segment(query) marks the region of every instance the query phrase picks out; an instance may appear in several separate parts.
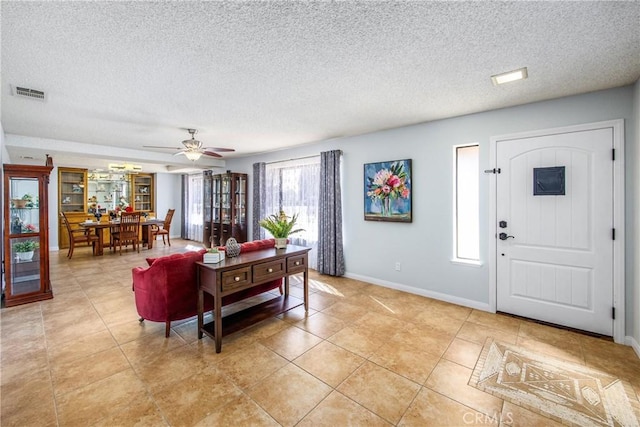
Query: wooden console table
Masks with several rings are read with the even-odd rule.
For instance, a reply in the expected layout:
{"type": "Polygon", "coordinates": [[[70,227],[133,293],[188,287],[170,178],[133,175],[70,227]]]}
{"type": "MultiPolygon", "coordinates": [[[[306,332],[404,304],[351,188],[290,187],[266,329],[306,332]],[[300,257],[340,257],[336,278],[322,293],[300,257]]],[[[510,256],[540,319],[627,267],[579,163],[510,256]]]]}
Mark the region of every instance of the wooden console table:
{"type": "Polygon", "coordinates": [[[311,248],[289,245],[284,249],[272,248],[242,253],[238,257],[228,258],[216,264],[197,263],[198,299],[198,336],[200,340],[204,333],[215,340],[216,354],[221,352],[222,337],[263,320],[304,304],[305,311],[308,311],[308,253],[311,248]],[[224,297],[279,278],[284,278],[284,295],[282,295],[222,318],[222,298],[224,297]],[[289,295],[289,276],[303,272],[304,301],[289,295]],[[204,291],[214,297],[214,321],[204,324],[204,291]]]}

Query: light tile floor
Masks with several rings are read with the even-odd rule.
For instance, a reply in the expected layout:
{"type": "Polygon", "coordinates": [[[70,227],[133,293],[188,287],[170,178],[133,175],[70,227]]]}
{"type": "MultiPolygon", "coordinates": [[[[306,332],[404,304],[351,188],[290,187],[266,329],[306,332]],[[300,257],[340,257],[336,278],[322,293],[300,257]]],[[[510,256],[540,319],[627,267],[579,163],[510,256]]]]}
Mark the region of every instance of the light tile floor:
{"type": "MultiPolygon", "coordinates": [[[[558,423],[466,385],[487,336],[555,357],[602,369],[627,381],[640,393],[640,361],[631,348],[607,341],[506,316],[478,311],[349,279],[311,274],[310,312],[296,309],[224,338],[222,352],[216,355],[212,339],[197,339],[195,318],[173,324],[170,338],[164,338],[164,324],[150,322],[138,323],[131,283],[131,267],[145,265],[144,258],[182,251],[188,242],[175,239],[171,248],[159,244],[138,254],[129,249],[121,256],[107,252],[103,257],[92,257],[88,248],[77,248],[72,260],[67,260],[65,251],[51,253],[51,271],[54,299],[0,310],[1,390],[0,424],[4,426],[432,426],[500,425],[505,426],[550,426],[558,423]]],[[[300,286],[292,286],[292,294],[302,295],[300,286]]]]}

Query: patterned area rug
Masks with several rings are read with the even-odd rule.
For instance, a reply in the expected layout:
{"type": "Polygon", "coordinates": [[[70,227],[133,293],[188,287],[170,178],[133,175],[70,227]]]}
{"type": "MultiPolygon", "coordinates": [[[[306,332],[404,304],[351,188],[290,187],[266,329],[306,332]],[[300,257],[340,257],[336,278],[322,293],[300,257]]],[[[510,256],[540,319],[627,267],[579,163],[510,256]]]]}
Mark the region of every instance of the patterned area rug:
{"type": "Polygon", "coordinates": [[[633,407],[640,408],[640,404],[635,398],[635,394],[630,385],[616,378],[585,366],[563,361],[488,339],[480,355],[469,384],[488,393],[556,420],[566,425],[587,426],[613,426],[638,427],[639,423],[634,413],[633,407]]]}

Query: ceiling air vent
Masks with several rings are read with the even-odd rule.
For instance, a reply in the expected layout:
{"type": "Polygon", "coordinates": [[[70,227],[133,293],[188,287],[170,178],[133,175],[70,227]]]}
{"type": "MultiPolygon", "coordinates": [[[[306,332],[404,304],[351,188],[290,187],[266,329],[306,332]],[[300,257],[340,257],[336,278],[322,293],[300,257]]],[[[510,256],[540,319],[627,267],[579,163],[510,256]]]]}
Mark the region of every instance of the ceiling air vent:
{"type": "Polygon", "coordinates": [[[42,101],[46,101],[46,94],[42,91],[16,86],[12,86],[14,96],[23,97],[42,101]]]}

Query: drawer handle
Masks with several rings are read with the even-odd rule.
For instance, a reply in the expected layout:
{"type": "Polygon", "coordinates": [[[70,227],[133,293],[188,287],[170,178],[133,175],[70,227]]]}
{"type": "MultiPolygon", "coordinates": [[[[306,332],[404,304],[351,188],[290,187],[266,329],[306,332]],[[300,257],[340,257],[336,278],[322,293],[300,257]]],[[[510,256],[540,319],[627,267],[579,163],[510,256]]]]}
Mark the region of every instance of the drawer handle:
{"type": "Polygon", "coordinates": [[[300,265],[300,261],[297,261],[293,264],[297,266],[300,265]]]}
{"type": "Polygon", "coordinates": [[[267,271],[268,273],[272,273],[273,271],[273,269],[272,268],[268,268],[267,271]]]}
{"type": "Polygon", "coordinates": [[[234,280],[237,282],[240,281],[240,277],[236,276],[235,278],[234,276],[234,280]]]}

